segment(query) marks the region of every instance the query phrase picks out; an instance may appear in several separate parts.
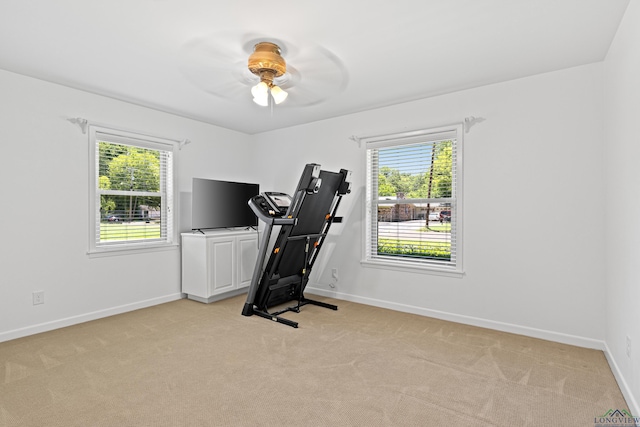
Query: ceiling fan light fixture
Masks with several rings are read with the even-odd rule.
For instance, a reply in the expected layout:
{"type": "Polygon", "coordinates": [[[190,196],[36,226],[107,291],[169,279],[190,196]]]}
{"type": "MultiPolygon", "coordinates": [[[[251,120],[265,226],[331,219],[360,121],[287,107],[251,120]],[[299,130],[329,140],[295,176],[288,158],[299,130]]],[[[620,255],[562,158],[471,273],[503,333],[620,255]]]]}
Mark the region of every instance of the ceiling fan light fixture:
{"type": "Polygon", "coordinates": [[[288,93],[279,87],[275,85],[271,87],[271,94],[273,97],[275,103],[278,104],[282,103],[287,97],[288,93]]]}
{"type": "Polygon", "coordinates": [[[251,92],[255,99],[256,98],[261,97],[267,94],[267,93],[269,89],[268,85],[264,82],[262,81],[256,85],[252,87],[251,92]]]}
{"type": "Polygon", "coordinates": [[[268,96],[268,92],[263,95],[257,96],[253,98],[253,102],[260,106],[266,107],[269,105],[268,96]]]}
{"type": "Polygon", "coordinates": [[[249,56],[248,63],[248,69],[254,74],[260,78],[260,83],[252,88],[251,92],[254,97],[254,102],[259,105],[264,106],[269,106],[269,92],[275,103],[279,104],[285,100],[288,94],[273,83],[275,78],[280,77],[286,73],[286,61],[282,57],[280,47],[274,43],[266,42],[260,42],[254,46],[254,52],[249,56]]]}

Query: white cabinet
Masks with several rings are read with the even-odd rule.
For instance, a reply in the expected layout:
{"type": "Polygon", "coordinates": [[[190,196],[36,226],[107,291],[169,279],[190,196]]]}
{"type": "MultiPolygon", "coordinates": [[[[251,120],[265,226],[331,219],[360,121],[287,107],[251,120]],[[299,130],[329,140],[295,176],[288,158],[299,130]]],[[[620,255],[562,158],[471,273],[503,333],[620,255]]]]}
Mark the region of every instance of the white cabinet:
{"type": "Polygon", "coordinates": [[[211,231],[204,233],[182,233],[182,292],[186,294],[189,299],[207,303],[239,294],[247,291],[251,281],[257,257],[258,247],[257,231],[251,230],[244,230],[232,231],[211,231]]]}

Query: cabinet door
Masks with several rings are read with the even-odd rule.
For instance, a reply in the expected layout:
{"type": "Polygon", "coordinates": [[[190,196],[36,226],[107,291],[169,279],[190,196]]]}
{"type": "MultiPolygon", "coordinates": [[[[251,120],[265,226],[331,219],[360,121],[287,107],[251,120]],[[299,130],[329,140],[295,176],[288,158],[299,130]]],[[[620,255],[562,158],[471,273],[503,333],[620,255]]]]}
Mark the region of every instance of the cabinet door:
{"type": "Polygon", "coordinates": [[[236,267],[234,257],[234,252],[235,246],[233,237],[224,239],[209,239],[208,244],[208,257],[209,289],[211,295],[219,294],[231,290],[235,288],[235,281],[236,267]]]}
{"type": "Polygon", "coordinates": [[[209,293],[207,278],[207,263],[205,239],[199,238],[190,235],[182,237],[182,292],[186,294],[202,298],[207,298],[209,293]]]}
{"type": "Polygon", "coordinates": [[[237,288],[240,289],[250,286],[257,257],[258,250],[257,243],[257,239],[256,235],[251,235],[249,236],[242,236],[238,237],[238,254],[237,258],[238,262],[238,279],[237,288]]]}

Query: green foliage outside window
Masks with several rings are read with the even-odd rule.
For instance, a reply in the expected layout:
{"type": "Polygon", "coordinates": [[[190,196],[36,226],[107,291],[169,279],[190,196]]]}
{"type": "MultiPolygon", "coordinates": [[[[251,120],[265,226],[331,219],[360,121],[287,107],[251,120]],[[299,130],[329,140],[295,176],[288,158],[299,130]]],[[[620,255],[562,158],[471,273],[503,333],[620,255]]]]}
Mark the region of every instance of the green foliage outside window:
{"type": "Polygon", "coordinates": [[[404,193],[406,199],[431,198],[444,198],[451,197],[452,193],[452,141],[442,141],[436,144],[434,154],[433,164],[423,172],[411,174],[388,166],[381,166],[379,170],[378,181],[378,191],[379,197],[396,197],[397,193],[404,193]],[[429,195],[429,181],[431,178],[431,192],[429,195]]]}
{"type": "MultiPolygon", "coordinates": [[[[160,192],[160,151],[105,142],[99,142],[99,189],[138,192],[160,192]]],[[[133,195],[125,196],[101,195],[101,212],[104,217],[114,212],[124,213],[128,220],[136,219],[136,211],[142,205],[152,209],[160,207],[160,197],[148,196],[133,195]]]]}
{"type": "Polygon", "coordinates": [[[426,242],[412,241],[408,240],[386,239],[382,238],[378,240],[378,254],[395,255],[405,257],[435,258],[438,259],[451,259],[451,247],[450,243],[426,242]]]}

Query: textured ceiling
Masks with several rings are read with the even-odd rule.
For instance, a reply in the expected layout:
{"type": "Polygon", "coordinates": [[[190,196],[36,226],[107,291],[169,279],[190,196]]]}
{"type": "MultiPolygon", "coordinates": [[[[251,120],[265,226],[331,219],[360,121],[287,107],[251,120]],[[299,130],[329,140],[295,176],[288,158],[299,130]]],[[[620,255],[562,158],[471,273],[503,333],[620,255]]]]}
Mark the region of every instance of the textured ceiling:
{"type": "Polygon", "coordinates": [[[368,1],[361,0],[309,2],[283,0],[270,3],[254,0],[221,1],[201,0],[1,0],[0,5],[0,68],[251,134],[370,109],[603,60],[629,0],[425,0],[368,1]],[[279,42],[291,71],[282,84],[289,92],[288,100],[272,109],[256,106],[250,96],[251,75],[246,71],[246,60],[255,42],[263,40],[279,42]]]}

